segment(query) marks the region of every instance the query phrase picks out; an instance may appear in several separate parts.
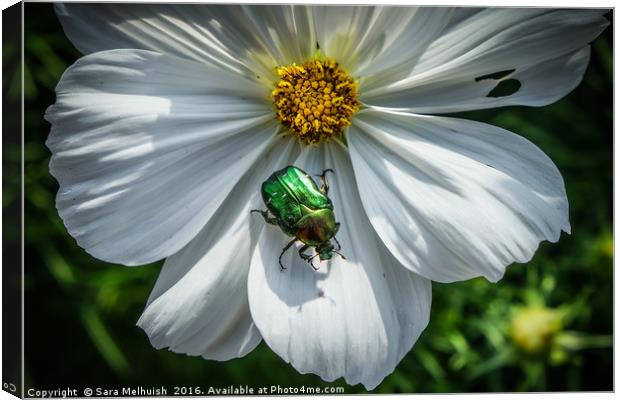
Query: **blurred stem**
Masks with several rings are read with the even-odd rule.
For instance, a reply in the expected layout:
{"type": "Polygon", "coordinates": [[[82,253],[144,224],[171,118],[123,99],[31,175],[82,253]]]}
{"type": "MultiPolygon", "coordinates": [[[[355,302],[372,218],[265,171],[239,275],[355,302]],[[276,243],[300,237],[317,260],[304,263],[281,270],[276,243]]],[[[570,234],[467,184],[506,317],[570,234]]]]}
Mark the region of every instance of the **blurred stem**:
{"type": "Polygon", "coordinates": [[[507,348],[509,349],[504,349],[494,356],[476,367],[470,372],[468,376],[468,380],[473,380],[477,378],[482,375],[485,375],[489,373],[506,365],[513,363],[515,359],[515,351],[511,348],[507,348]]]}
{"type": "Polygon", "coordinates": [[[523,369],[526,375],[524,380],[520,386],[519,391],[541,391],[545,390],[546,386],[546,372],[545,367],[543,363],[537,360],[538,361],[529,361],[525,362],[523,369]]]}
{"type": "MultiPolygon", "coordinates": [[[[109,333],[96,310],[93,306],[85,306],[80,310],[81,319],[86,330],[91,339],[110,368],[120,375],[127,375],[130,371],[129,364],[113,338],[109,333]]],[[[77,282],[70,266],[56,249],[49,243],[45,242],[40,244],[44,254],[46,254],[45,261],[51,273],[61,287],[66,292],[72,292],[77,290],[76,286],[77,282]]]]}
{"type": "Polygon", "coordinates": [[[72,269],[62,256],[58,252],[55,247],[46,242],[43,242],[39,244],[42,250],[42,254],[46,254],[44,258],[47,266],[53,276],[62,288],[66,291],[71,291],[76,281],[72,269]]]}
{"type": "Polygon", "coordinates": [[[94,308],[90,306],[85,306],[81,312],[81,316],[83,323],[86,328],[89,335],[108,365],[119,375],[126,375],[130,372],[129,364],[124,356],[107,330],[99,315],[94,308]]]}
{"type": "Polygon", "coordinates": [[[611,347],[613,344],[613,335],[593,335],[591,336],[585,335],[579,332],[572,332],[568,331],[560,333],[555,339],[555,343],[568,350],[575,351],[591,348],[600,348],[611,347]]]}
{"type": "Polygon", "coordinates": [[[424,368],[435,380],[440,381],[444,379],[445,375],[444,371],[440,365],[437,361],[432,353],[421,347],[415,354],[424,368]]]}

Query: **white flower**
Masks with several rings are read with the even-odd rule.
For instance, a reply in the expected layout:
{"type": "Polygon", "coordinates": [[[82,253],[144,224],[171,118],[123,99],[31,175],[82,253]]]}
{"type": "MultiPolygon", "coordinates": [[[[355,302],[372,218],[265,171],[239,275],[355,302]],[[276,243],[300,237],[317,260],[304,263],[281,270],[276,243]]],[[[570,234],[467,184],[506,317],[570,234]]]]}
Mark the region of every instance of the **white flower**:
{"type": "Polygon", "coordinates": [[[568,205],[562,178],[552,161],[529,141],[497,127],[455,118],[426,115],[511,105],[543,106],[559,99],[578,85],[589,61],[589,44],[607,25],[603,10],[399,8],[395,7],[221,6],[189,5],[57,4],[56,9],[68,37],[85,55],[66,71],[57,87],[57,101],[45,115],[53,126],[47,143],[53,154],[50,169],[60,184],[56,206],[71,235],[94,257],[133,266],[167,258],[139,323],[155,347],[217,360],[245,356],[263,339],[280,356],[302,373],[313,372],[329,382],[343,376],[349,384],[362,383],[370,390],[380,383],[410,350],[429,320],[432,281],[449,282],[481,276],[496,282],[510,263],[529,261],[541,240],[558,241],[561,231],[569,232],[568,205]],[[277,259],[289,237],[249,210],[263,207],[259,186],[271,173],[290,163],[314,174],[332,167],[330,193],[341,228],[337,235],[347,260],[335,257],[314,273],[293,249],[284,255],[285,273],[278,268],[277,259]],[[276,118],[274,102],[277,67],[291,68],[312,60],[317,50],[338,63],[355,82],[359,101],[341,140],[337,136],[308,147],[276,118]],[[511,93],[498,93],[512,84],[511,93]]]}

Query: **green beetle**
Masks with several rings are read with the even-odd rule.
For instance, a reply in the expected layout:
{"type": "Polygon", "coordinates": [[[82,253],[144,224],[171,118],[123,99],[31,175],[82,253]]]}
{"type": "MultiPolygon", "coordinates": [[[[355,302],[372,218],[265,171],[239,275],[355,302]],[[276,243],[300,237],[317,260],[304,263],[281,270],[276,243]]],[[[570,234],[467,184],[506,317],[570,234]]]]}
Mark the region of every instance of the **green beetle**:
{"type": "Polygon", "coordinates": [[[300,257],[309,263],[314,270],[318,270],[311,260],[318,255],[321,261],[331,259],[334,253],[344,257],[339,251],[341,247],[335,236],[341,224],[336,222],[331,199],[327,196],[329,188],[325,173],[334,171],[330,169],[325,169],[319,177],[322,182],[322,188],[318,187],[314,180],[304,171],[294,166],[288,166],[273,173],[261,186],[262,197],[268,210],[250,210],[261,214],[267,223],[279,226],[286,235],[294,237],[283,249],[279,257],[279,263],[282,270],[286,269],[282,264],[282,256],[296,241],[300,241],[304,244],[299,250],[300,257]],[[313,256],[304,253],[309,247],[314,247],[317,253],[313,256]],[[332,238],[339,248],[333,249],[332,238]]]}

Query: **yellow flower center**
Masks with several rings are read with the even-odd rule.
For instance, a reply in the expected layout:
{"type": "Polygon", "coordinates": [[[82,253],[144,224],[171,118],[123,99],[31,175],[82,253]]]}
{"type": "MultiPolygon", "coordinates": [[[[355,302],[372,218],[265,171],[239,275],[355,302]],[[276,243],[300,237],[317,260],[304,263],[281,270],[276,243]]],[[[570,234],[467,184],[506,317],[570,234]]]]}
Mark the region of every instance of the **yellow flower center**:
{"type": "Polygon", "coordinates": [[[350,125],[353,114],[360,108],[357,99],[357,86],[353,79],[332,59],[325,59],[313,58],[300,65],[284,66],[277,69],[280,80],[276,83],[272,93],[277,119],[301,140],[308,144],[315,144],[334,136],[341,135],[345,127],[350,125]]]}

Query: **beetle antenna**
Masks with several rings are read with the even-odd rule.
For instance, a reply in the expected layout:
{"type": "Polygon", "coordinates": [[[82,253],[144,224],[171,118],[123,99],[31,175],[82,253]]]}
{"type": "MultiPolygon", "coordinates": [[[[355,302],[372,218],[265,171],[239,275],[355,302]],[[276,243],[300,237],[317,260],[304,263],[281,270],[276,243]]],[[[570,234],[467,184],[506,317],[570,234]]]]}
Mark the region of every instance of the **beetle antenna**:
{"type": "Polygon", "coordinates": [[[335,253],[339,255],[341,258],[342,256],[343,261],[344,260],[348,259],[342,254],[338,251],[335,251],[335,253]]]}

